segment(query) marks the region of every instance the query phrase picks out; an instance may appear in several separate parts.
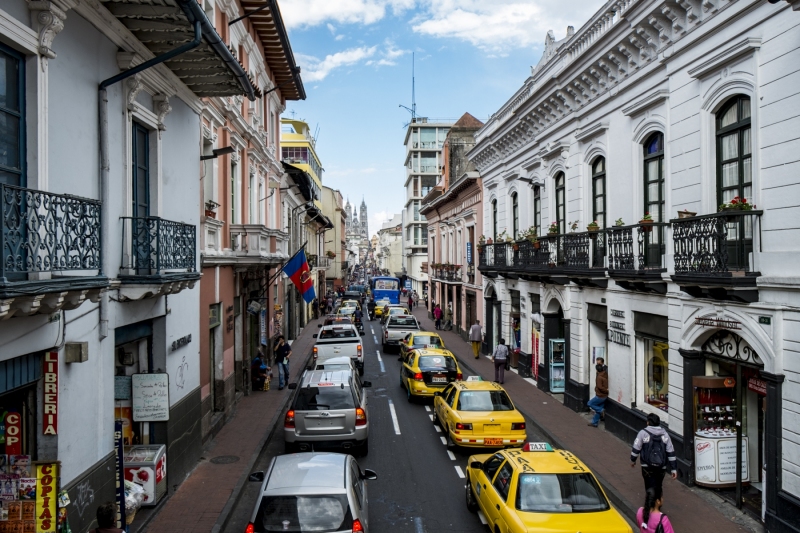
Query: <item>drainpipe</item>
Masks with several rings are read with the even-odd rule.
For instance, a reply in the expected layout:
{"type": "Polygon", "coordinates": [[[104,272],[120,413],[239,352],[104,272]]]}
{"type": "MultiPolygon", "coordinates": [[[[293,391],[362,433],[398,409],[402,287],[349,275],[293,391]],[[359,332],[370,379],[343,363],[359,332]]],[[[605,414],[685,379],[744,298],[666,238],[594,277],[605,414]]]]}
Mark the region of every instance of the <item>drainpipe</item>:
{"type": "MultiPolygon", "coordinates": [[[[101,201],[101,222],[100,226],[101,238],[101,249],[107,248],[103,245],[107,232],[102,229],[109,227],[110,219],[108,182],[110,169],[109,156],[108,123],[108,99],[107,90],[109,86],[183,53],[197,47],[202,41],[201,22],[194,21],[194,40],[175,49],[118,74],[101,82],[99,86],[99,114],[100,170],[98,188],[101,201]]],[[[108,336],[108,291],[103,291],[99,303],[99,336],[101,340],[108,336]]],[[[101,265],[101,272],[110,272],[109,258],[108,253],[104,253],[101,265]]]]}

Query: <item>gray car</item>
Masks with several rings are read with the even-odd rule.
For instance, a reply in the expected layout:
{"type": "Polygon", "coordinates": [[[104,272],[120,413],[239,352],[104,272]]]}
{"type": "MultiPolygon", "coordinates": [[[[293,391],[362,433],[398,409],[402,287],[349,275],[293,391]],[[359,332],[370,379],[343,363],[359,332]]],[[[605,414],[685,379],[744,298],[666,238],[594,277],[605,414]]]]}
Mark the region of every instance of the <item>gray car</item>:
{"type": "Polygon", "coordinates": [[[317,531],[334,532],[369,531],[368,516],[367,480],[377,480],[377,474],[370,470],[361,470],[355,459],[349,455],[334,453],[299,453],[275,457],[266,472],[255,472],[249,475],[250,481],[262,483],[258,499],[254,507],[247,530],[256,533],[278,531],[317,531]]]}
{"type": "Polygon", "coordinates": [[[366,388],[371,387],[371,382],[361,382],[356,371],[350,370],[312,370],[304,373],[299,384],[291,383],[288,388],[296,390],[292,403],[286,414],[284,424],[284,436],[286,453],[301,452],[333,447],[355,452],[361,455],[367,455],[369,430],[366,388]]]}

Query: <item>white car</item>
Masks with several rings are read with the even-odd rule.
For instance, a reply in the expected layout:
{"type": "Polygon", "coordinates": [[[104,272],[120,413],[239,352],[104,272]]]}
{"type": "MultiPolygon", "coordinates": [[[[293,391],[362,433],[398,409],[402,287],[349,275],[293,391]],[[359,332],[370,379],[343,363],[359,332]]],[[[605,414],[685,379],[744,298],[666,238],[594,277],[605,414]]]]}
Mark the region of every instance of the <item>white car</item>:
{"type": "Polygon", "coordinates": [[[313,370],[325,370],[329,371],[342,370],[356,370],[353,360],[349,357],[345,356],[339,357],[332,357],[325,359],[317,359],[313,368],[313,370]]]}

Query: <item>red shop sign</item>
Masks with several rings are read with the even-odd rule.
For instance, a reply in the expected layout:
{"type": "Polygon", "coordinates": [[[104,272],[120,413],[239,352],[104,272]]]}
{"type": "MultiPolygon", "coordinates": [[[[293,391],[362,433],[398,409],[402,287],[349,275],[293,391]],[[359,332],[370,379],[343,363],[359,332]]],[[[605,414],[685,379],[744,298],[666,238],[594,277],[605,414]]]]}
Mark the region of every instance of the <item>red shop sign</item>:
{"type": "Polygon", "coordinates": [[[44,417],[42,426],[44,435],[57,435],[58,407],[58,352],[53,351],[45,353],[43,375],[44,379],[43,398],[43,411],[44,417]]]}
{"type": "Polygon", "coordinates": [[[19,412],[10,411],[6,414],[5,421],[5,453],[8,455],[21,455],[22,453],[21,439],[22,427],[22,419],[19,412]]]}
{"type": "Polygon", "coordinates": [[[766,387],[766,381],[756,378],[750,378],[747,383],[748,389],[753,391],[762,396],[766,396],[767,392],[766,387]]]}

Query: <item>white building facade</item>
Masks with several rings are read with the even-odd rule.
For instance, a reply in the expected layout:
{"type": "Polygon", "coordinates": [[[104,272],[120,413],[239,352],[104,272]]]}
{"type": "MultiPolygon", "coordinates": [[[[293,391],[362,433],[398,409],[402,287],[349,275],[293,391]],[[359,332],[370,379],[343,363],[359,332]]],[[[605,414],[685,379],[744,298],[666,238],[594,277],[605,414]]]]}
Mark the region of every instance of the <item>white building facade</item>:
{"type": "Polygon", "coordinates": [[[0,5],[0,60],[4,74],[0,81],[3,156],[0,160],[2,271],[0,275],[0,360],[2,413],[20,413],[22,438],[13,450],[7,438],[0,453],[30,455],[33,460],[61,462],[60,482],[74,503],[67,508],[71,529],[84,532],[93,524],[96,506],[115,498],[115,432],[127,443],[166,445],[166,486],[179,485],[200,457],[199,316],[197,228],[201,213],[198,173],[201,153],[201,96],[254,94],[255,90],[243,69],[234,67],[229,54],[210,44],[219,40],[198,3],[186,0],[165,3],[157,9],[170,23],[149,19],[157,11],[138,2],[83,0],[8,1],[0,5]],[[192,53],[193,66],[217,70],[214,83],[199,83],[180,70],[187,65],[181,55],[123,79],[112,79],[175,46],[176,33],[197,44],[192,53]],[[138,394],[131,384],[134,374],[152,374],[164,387],[155,421],[145,421],[132,403],[138,394]],[[57,359],[56,387],[50,372],[45,387],[42,362],[57,359]],[[54,415],[58,428],[49,427],[54,415]],[[53,388],[58,397],[53,409],[53,388]]]}
{"type": "Polygon", "coordinates": [[[479,250],[479,268],[484,275],[485,321],[489,343],[513,336],[518,324],[520,346],[540,389],[563,395],[565,406],[584,411],[594,383],[594,362],[601,354],[610,368],[606,429],[631,442],[649,412],[659,414],[678,450],[680,479],[685,483],[717,488],[765,521],[767,531],[800,531],[800,330],[796,330],[800,292],[795,258],[800,250],[800,237],[793,221],[798,214],[800,98],[795,90],[800,47],[800,13],[796,2],[618,0],[610,1],[581,28],[559,42],[549,33],[542,59],[524,84],[481,130],[470,156],[483,176],[485,245],[479,250]]]}
{"type": "Polygon", "coordinates": [[[377,235],[378,239],[375,251],[376,264],[377,268],[393,276],[397,276],[401,275],[403,258],[402,253],[402,240],[403,236],[402,227],[402,219],[401,215],[394,215],[391,219],[383,223],[377,235]]]}

